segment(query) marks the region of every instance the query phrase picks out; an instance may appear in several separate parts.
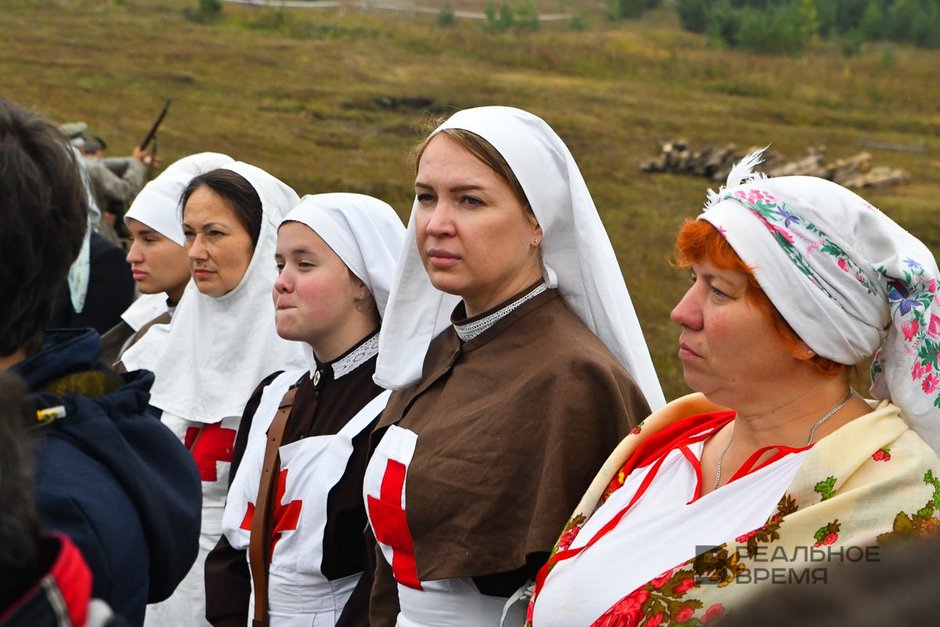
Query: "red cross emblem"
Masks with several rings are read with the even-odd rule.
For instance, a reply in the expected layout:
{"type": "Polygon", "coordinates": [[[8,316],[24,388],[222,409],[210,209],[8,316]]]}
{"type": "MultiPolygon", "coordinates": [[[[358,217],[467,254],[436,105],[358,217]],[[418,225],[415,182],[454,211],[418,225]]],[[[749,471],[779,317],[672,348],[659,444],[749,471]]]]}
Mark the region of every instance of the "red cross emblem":
{"type": "Polygon", "coordinates": [[[197,465],[201,480],[205,482],[214,482],[218,480],[216,462],[231,462],[233,457],[233,447],[236,435],[236,430],[223,428],[220,423],[205,424],[199,427],[189,427],[185,433],[184,444],[190,452],[197,465]]]}
{"type": "MultiPolygon", "coordinates": [[[[269,551],[269,561],[273,560],[274,548],[284,532],[296,530],[302,508],[303,500],[293,500],[285,505],[281,505],[285,494],[288,470],[284,469],[279,472],[275,496],[271,545],[269,551]]],[[[248,502],[246,513],[240,526],[244,530],[251,531],[255,507],[254,503],[248,502]]]]}
{"type": "Polygon", "coordinates": [[[422,590],[416,567],[413,542],[407,523],[406,512],[401,506],[406,470],[406,466],[395,460],[389,459],[382,481],[379,499],[367,494],[368,513],[377,541],[392,547],[393,552],[392,569],[396,580],[403,585],[422,590]]]}

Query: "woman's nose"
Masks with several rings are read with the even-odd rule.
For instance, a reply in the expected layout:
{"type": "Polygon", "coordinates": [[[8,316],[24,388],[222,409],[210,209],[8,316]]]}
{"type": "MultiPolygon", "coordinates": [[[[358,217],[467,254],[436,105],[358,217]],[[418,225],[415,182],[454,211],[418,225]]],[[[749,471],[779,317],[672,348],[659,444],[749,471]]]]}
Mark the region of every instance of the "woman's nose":
{"type": "Polygon", "coordinates": [[[430,212],[425,230],[428,234],[436,236],[447,235],[453,235],[455,231],[452,208],[445,201],[439,201],[430,212]]]}
{"type": "Polygon", "coordinates": [[[188,255],[191,260],[204,260],[206,257],[206,249],[201,235],[199,234],[193,237],[188,249],[188,255]]]}
{"type": "Polygon", "coordinates": [[[280,293],[289,291],[291,283],[289,275],[289,272],[286,267],[280,271],[276,280],[275,279],[274,288],[275,292],[280,293]]]}
{"type": "Polygon", "coordinates": [[[131,264],[140,263],[144,260],[140,250],[140,246],[136,240],[132,240],[132,242],[128,251],[125,258],[127,263],[131,264]]]}
{"type": "Polygon", "coordinates": [[[686,292],[672,310],[670,315],[671,319],[675,324],[695,330],[700,329],[702,325],[702,316],[698,293],[697,284],[693,284],[686,292]]]}

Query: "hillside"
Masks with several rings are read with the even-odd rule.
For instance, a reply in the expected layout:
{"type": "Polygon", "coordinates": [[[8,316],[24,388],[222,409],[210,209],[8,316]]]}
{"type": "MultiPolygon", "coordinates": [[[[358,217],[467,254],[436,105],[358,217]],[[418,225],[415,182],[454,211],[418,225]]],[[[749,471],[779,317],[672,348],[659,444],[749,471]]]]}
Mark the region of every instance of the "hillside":
{"type": "MultiPolygon", "coordinates": [[[[610,24],[597,2],[534,2],[541,12],[582,6],[576,29],[569,20],[546,23],[536,32],[489,32],[480,21],[458,20],[454,27],[439,27],[437,16],[358,10],[355,3],[336,9],[277,9],[225,4],[218,19],[201,24],[186,17],[197,8],[196,0],[5,0],[0,5],[0,70],[2,95],[58,121],[83,120],[109,141],[111,154],[127,153],[140,139],[167,95],[175,101],[158,139],[164,163],[198,150],[222,151],[270,170],[303,193],[356,190],[382,197],[407,217],[412,196],[413,168],[409,153],[429,115],[484,104],[507,104],[531,110],[546,119],[567,142],[580,165],[613,240],[668,396],[685,392],[675,354],[677,332],[667,315],[687,284],[687,276],[668,267],[672,237],[684,217],[698,214],[708,180],[638,172],[637,163],[658,152],[659,142],[681,137],[696,145],[734,143],[743,148],[772,142],[776,151],[800,157],[809,145],[824,144],[832,157],[850,156],[865,138],[900,144],[926,144],[928,155],[876,151],[875,162],[910,171],[911,184],[862,194],[940,252],[940,222],[936,215],[940,187],[940,53],[885,45],[865,45],[857,57],[844,58],[837,48],[820,47],[798,58],[761,57],[710,48],[704,38],[681,31],[674,10],[662,7],[638,22],[610,24]]],[[[481,10],[486,2],[453,0],[454,9],[481,10]]],[[[427,0],[421,6],[443,6],[443,1],[427,0]]]]}

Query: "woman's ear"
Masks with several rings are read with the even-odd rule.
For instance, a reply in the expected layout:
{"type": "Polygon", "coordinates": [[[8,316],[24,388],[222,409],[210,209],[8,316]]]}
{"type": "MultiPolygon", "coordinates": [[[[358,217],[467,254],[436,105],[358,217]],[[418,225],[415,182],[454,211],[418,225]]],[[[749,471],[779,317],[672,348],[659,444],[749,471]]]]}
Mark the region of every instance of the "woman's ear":
{"type": "Polygon", "coordinates": [[[803,340],[798,340],[797,346],[793,352],[796,359],[803,361],[809,361],[816,357],[816,352],[809,348],[809,347],[803,340]]]}
{"type": "Polygon", "coordinates": [[[535,215],[530,211],[527,212],[527,217],[529,221],[532,228],[532,232],[533,238],[538,239],[538,241],[541,241],[543,237],[543,233],[540,225],[535,215]]]}

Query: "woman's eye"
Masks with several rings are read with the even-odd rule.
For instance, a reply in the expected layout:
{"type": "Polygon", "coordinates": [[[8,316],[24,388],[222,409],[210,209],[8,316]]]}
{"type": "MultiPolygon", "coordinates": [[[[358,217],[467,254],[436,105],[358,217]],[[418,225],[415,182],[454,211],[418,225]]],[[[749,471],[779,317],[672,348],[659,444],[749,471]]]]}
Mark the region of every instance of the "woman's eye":
{"type": "Polygon", "coordinates": [[[307,261],[302,261],[298,263],[298,267],[302,270],[308,270],[314,268],[315,266],[316,265],[311,262],[307,261]]]}
{"type": "Polygon", "coordinates": [[[728,298],[728,295],[726,293],[719,289],[714,287],[710,287],[713,296],[717,298],[728,298]]]}
{"type": "Polygon", "coordinates": [[[416,195],[416,200],[420,203],[424,204],[429,202],[433,200],[432,194],[424,192],[426,193],[420,193],[416,195]]]}
{"type": "Polygon", "coordinates": [[[471,196],[465,196],[461,198],[461,202],[468,205],[475,206],[481,205],[483,204],[481,200],[475,197],[471,196]]]}
{"type": "Polygon", "coordinates": [[[284,265],[283,263],[276,263],[275,266],[277,270],[278,274],[279,274],[283,271],[284,265]]]}

